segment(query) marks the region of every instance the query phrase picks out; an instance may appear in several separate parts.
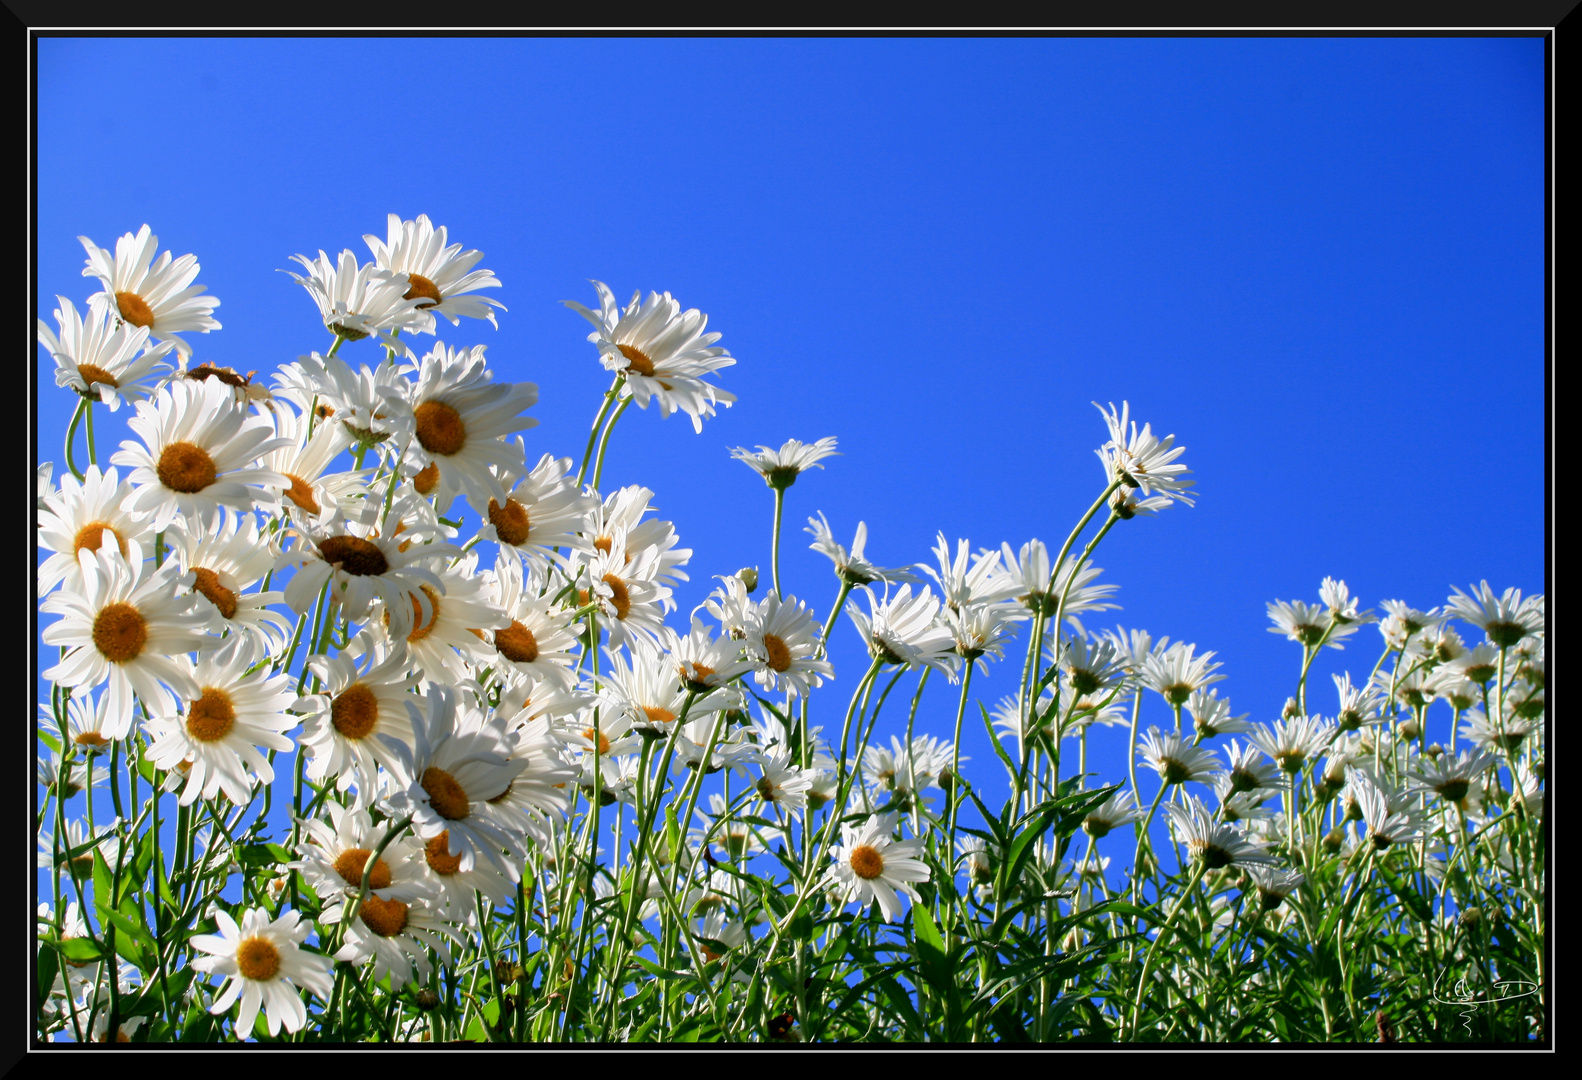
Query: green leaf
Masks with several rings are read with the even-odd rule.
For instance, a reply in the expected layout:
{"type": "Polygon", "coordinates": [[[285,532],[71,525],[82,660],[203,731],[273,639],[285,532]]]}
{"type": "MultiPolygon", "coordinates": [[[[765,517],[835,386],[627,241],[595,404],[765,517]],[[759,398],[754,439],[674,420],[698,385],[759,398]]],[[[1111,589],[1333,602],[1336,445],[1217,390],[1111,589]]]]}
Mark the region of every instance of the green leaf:
{"type": "Polygon", "coordinates": [[[100,850],[96,847],[93,852],[92,878],[94,893],[94,901],[97,906],[111,906],[114,902],[112,895],[112,873],[100,850]]]}
{"type": "Polygon", "coordinates": [[[53,943],[63,958],[69,962],[79,962],[99,960],[103,955],[99,945],[89,938],[83,937],[76,937],[53,943]]]}
{"type": "Polygon", "coordinates": [[[39,949],[37,954],[38,1000],[40,1007],[44,1004],[59,972],[59,956],[54,948],[44,947],[39,949]]]}
{"type": "Polygon", "coordinates": [[[233,851],[233,856],[243,867],[256,868],[267,868],[275,866],[282,861],[273,849],[279,845],[256,843],[237,846],[233,851]]]}
{"type": "Polygon", "coordinates": [[[45,731],[41,727],[37,732],[39,740],[58,755],[61,750],[59,739],[45,731]]]}
{"type": "Polygon", "coordinates": [[[988,711],[983,703],[979,702],[983,721],[989,740],[1013,782],[1018,772],[1017,766],[1001,742],[1000,733],[995,730],[988,711]]]}

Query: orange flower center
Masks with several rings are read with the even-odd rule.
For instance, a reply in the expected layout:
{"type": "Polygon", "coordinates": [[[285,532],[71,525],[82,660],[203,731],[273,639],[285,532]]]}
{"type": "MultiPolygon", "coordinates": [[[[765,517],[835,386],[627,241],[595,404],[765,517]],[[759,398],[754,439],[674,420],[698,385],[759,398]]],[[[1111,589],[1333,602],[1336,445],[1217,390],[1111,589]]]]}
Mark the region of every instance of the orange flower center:
{"type": "Polygon", "coordinates": [[[513,620],[510,627],[495,631],[495,645],[499,653],[515,663],[532,663],[538,658],[539,650],[534,634],[520,622],[513,620]]]}
{"type": "Polygon", "coordinates": [[[417,437],[422,447],[430,453],[449,456],[459,452],[466,444],[466,429],[459,412],[453,407],[441,401],[426,401],[416,407],[414,413],[417,437]]]}
{"type": "Polygon", "coordinates": [[[136,294],[128,292],[116,292],[115,297],[119,313],[124,321],[139,327],[149,327],[153,325],[155,317],[150,307],[144,299],[136,294]]]}
{"type": "MultiPolygon", "coordinates": [[[[610,742],[607,736],[601,732],[597,732],[598,754],[603,755],[608,755],[610,748],[610,742]]],[[[583,732],[583,736],[591,743],[595,740],[596,733],[594,729],[590,727],[583,732]]]]}
{"type": "Polygon", "coordinates": [[[612,593],[611,602],[614,606],[617,619],[624,621],[629,615],[632,603],[629,590],[621,579],[612,574],[605,574],[602,580],[611,587],[612,593]]]}
{"type": "Polygon", "coordinates": [[[319,543],[318,547],[324,560],[331,564],[338,564],[343,572],[356,576],[377,576],[385,573],[390,567],[381,549],[371,541],[351,535],[331,537],[319,543]]]}
{"type": "Polygon", "coordinates": [[[407,924],[408,905],[399,901],[391,900],[382,900],[375,895],[370,894],[363,903],[360,909],[360,920],[374,933],[383,937],[391,937],[401,932],[407,924]]]}
{"type": "Polygon", "coordinates": [[[266,981],[275,978],[280,968],[280,955],[273,943],[263,937],[252,937],[243,940],[237,947],[236,958],[239,973],[246,978],[257,981],[266,981]]]}
{"type": "Polygon", "coordinates": [[[146,621],[136,608],[126,603],[112,603],[103,608],[95,618],[92,634],[94,645],[103,656],[112,662],[123,663],[135,659],[147,643],[148,633],[146,621]]]}
{"type": "MultiPolygon", "coordinates": [[[[341,853],[334,862],[333,867],[336,872],[349,886],[360,887],[367,860],[371,853],[368,849],[352,848],[341,853]]],[[[389,887],[391,883],[391,872],[385,861],[381,858],[375,863],[369,878],[370,889],[381,889],[389,887]]]]}
{"type": "Polygon", "coordinates": [[[120,553],[125,556],[128,550],[126,540],[120,532],[106,522],[92,522],[82,527],[74,537],[73,555],[84,549],[97,552],[103,542],[103,535],[107,530],[115,537],[120,553]]]}
{"type": "Polygon", "coordinates": [[[419,784],[429,796],[431,808],[448,820],[464,820],[470,815],[470,802],[466,792],[450,773],[436,767],[429,767],[424,772],[419,784]]]}
{"type": "MultiPolygon", "coordinates": [[[[423,640],[432,632],[437,621],[440,605],[438,595],[432,587],[425,584],[419,586],[429,602],[429,619],[424,620],[422,606],[415,595],[408,594],[413,610],[413,627],[407,636],[407,642],[415,642],[423,640]]],[[[388,612],[386,612],[386,622],[388,625],[388,612]]]]}
{"type": "Polygon", "coordinates": [[[884,859],[876,849],[867,845],[861,845],[851,851],[849,860],[851,868],[857,876],[866,880],[870,880],[880,877],[884,869],[884,859]]]}
{"type": "Polygon", "coordinates": [[[413,482],[415,488],[420,495],[427,496],[433,492],[438,485],[439,473],[437,463],[431,462],[414,476],[413,482]]]}
{"type": "Polygon", "coordinates": [[[410,288],[404,295],[402,299],[411,300],[423,297],[427,302],[421,303],[416,306],[420,309],[434,307],[443,300],[443,296],[431,280],[418,274],[409,274],[410,288]]]}
{"type": "Polygon", "coordinates": [[[366,685],[355,683],[334,698],[331,704],[331,724],[338,733],[348,739],[363,739],[375,729],[378,719],[378,702],[374,693],[366,685]]]}
{"type": "Polygon", "coordinates": [[[291,483],[284,493],[294,504],[310,513],[317,514],[321,512],[321,508],[314,496],[312,487],[299,476],[287,472],[286,477],[291,483]]]}
{"type": "Polygon", "coordinates": [[[447,830],[426,842],[425,849],[425,858],[428,865],[435,873],[444,876],[452,876],[460,870],[461,856],[449,854],[448,840],[449,834],[447,830]]]}
{"type": "Polygon", "coordinates": [[[73,736],[73,740],[76,744],[94,748],[98,748],[109,744],[109,740],[96,731],[86,731],[73,736]]]}
{"type": "Polygon", "coordinates": [[[113,388],[119,386],[118,382],[108,371],[95,365],[89,364],[78,364],[77,368],[79,374],[90,393],[95,384],[103,384],[113,388]]]}
{"type": "Polygon", "coordinates": [[[167,445],[161,452],[156,468],[157,477],[165,487],[173,491],[189,494],[199,492],[215,482],[217,471],[214,461],[204,449],[191,443],[179,441],[167,445]]]}
{"type": "Polygon", "coordinates": [[[792,656],[789,648],[781,638],[773,634],[766,633],[762,636],[769,666],[777,672],[784,672],[792,666],[792,656]]]}
{"type": "Polygon", "coordinates": [[[508,498],[503,508],[492,497],[488,504],[488,520],[495,528],[500,542],[518,546],[527,539],[530,533],[530,519],[525,506],[513,498],[508,498]]]}
{"type": "Polygon", "coordinates": [[[670,723],[676,719],[676,714],[658,706],[642,706],[643,711],[650,722],[661,725],[670,723]]]}
{"type": "Polygon", "coordinates": [[[224,738],[233,729],[235,718],[235,709],[230,697],[224,690],[212,687],[204,687],[200,698],[189,706],[187,724],[188,735],[193,739],[202,742],[213,742],[224,738]]]}
{"type": "Polygon", "coordinates": [[[644,376],[652,376],[656,373],[653,361],[643,352],[629,345],[621,344],[616,346],[628,362],[628,370],[644,376]]]}
{"type": "Polygon", "coordinates": [[[204,568],[197,568],[194,572],[196,578],[194,588],[211,602],[227,620],[234,618],[239,604],[236,593],[222,585],[215,571],[204,568]]]}

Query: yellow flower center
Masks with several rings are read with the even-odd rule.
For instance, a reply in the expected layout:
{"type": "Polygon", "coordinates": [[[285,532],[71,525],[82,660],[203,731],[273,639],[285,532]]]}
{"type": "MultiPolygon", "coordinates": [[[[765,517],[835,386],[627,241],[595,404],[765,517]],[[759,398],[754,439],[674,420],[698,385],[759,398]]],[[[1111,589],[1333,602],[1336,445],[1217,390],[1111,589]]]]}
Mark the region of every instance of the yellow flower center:
{"type": "Polygon", "coordinates": [[[212,603],[227,620],[234,618],[239,604],[236,593],[222,585],[215,571],[204,568],[198,568],[194,571],[196,580],[193,587],[212,603]]]}
{"type": "MultiPolygon", "coordinates": [[[[95,365],[89,364],[78,364],[77,369],[88,391],[92,391],[93,385],[98,384],[108,385],[113,388],[118,386],[118,382],[108,371],[95,365]]],[[[97,393],[91,395],[97,397],[97,393]]]]}
{"type": "Polygon", "coordinates": [[[421,297],[428,301],[417,305],[418,309],[424,309],[434,307],[443,300],[443,296],[431,280],[421,275],[415,274],[409,274],[410,288],[404,295],[402,299],[411,300],[421,297]]]}
{"type": "Polygon", "coordinates": [[[414,486],[420,495],[427,496],[431,494],[438,485],[439,473],[437,463],[431,462],[415,475],[413,479],[414,486]]]}
{"type": "Polygon", "coordinates": [[[378,723],[378,702],[374,693],[367,686],[356,682],[334,698],[331,704],[331,723],[338,734],[349,739],[362,739],[369,735],[378,723]]]}
{"type": "Polygon", "coordinates": [[[274,944],[265,938],[255,936],[243,940],[237,947],[236,958],[239,973],[246,978],[257,981],[267,981],[276,977],[280,968],[280,955],[274,944]]]}
{"type": "Polygon", "coordinates": [[[414,413],[417,437],[422,447],[430,453],[449,456],[459,452],[466,444],[466,429],[459,412],[453,407],[441,401],[426,401],[416,407],[414,413]]]}
{"type": "Polygon", "coordinates": [[[859,845],[851,851],[849,859],[851,868],[857,876],[866,880],[870,880],[880,877],[884,869],[884,859],[876,849],[867,845],[859,845]]]}
{"type": "MultiPolygon", "coordinates": [[[[367,860],[371,853],[368,849],[352,848],[341,853],[334,862],[333,867],[336,872],[349,886],[360,887],[367,860]]],[[[391,883],[391,871],[382,858],[375,863],[369,878],[370,889],[381,889],[389,887],[391,883]]]]}
{"type": "Polygon", "coordinates": [[[519,663],[532,663],[538,658],[539,650],[535,637],[532,632],[520,622],[513,620],[509,628],[495,630],[495,645],[498,652],[509,660],[519,663]]]}
{"type": "Polygon", "coordinates": [[[230,697],[223,689],[203,686],[201,697],[188,706],[187,730],[190,737],[201,742],[213,742],[224,738],[233,729],[235,718],[235,709],[230,697]]]}
{"type": "Polygon", "coordinates": [[[613,574],[605,574],[602,580],[611,587],[612,594],[611,599],[618,620],[624,621],[629,615],[632,603],[629,590],[624,582],[613,574]]]}
{"type": "Polygon", "coordinates": [[[429,767],[424,772],[419,784],[429,797],[431,807],[441,816],[449,820],[464,820],[470,815],[470,802],[466,792],[450,773],[436,767],[429,767]]]}
{"type": "Polygon", "coordinates": [[[642,706],[642,710],[651,723],[663,725],[670,723],[676,719],[676,715],[668,710],[657,706],[642,706]]]}
{"type": "Polygon", "coordinates": [[[385,573],[390,567],[381,549],[371,541],[351,535],[329,537],[317,545],[325,561],[333,565],[337,563],[343,572],[356,576],[377,576],[385,573]]]}
{"type": "Polygon", "coordinates": [[[633,371],[640,375],[652,377],[655,373],[655,367],[651,358],[641,351],[629,345],[621,344],[616,346],[628,362],[628,371],[633,371]]]}
{"type": "Polygon", "coordinates": [[[73,736],[73,740],[76,744],[93,748],[99,748],[109,744],[109,740],[96,731],[86,731],[73,736]]]}
{"type": "Polygon", "coordinates": [[[408,905],[399,901],[391,900],[382,900],[377,896],[370,894],[363,903],[359,913],[362,922],[374,933],[383,937],[391,937],[401,932],[407,924],[408,905]]]}
{"type": "Polygon", "coordinates": [[[490,523],[495,527],[499,540],[504,543],[518,545],[524,542],[530,534],[530,519],[525,506],[513,498],[508,498],[503,508],[492,497],[489,501],[487,515],[490,523]]]}
{"type": "Polygon", "coordinates": [[[151,308],[141,296],[128,292],[116,292],[115,297],[119,313],[124,321],[139,327],[152,327],[155,318],[151,308]]]}
{"type": "Polygon", "coordinates": [[[74,539],[73,555],[85,549],[97,552],[102,544],[104,532],[108,531],[115,537],[120,553],[125,556],[128,550],[126,540],[119,531],[106,522],[92,522],[80,528],[74,539]]]}
{"type": "Polygon", "coordinates": [[[294,474],[286,473],[286,477],[291,483],[284,493],[294,504],[310,513],[317,514],[321,512],[321,508],[314,496],[312,487],[300,477],[294,474]]]}
{"type": "Polygon", "coordinates": [[[781,638],[773,634],[764,633],[763,640],[769,666],[777,672],[784,672],[792,666],[792,656],[789,648],[781,638]]]}
{"type": "Polygon", "coordinates": [[[216,481],[217,471],[214,461],[204,449],[191,443],[179,441],[167,445],[161,452],[156,468],[157,477],[165,487],[173,491],[190,494],[200,492],[216,481]]]}
{"type": "MultiPolygon", "coordinates": [[[[422,606],[415,595],[408,594],[413,610],[413,627],[407,636],[407,642],[418,642],[429,636],[437,622],[440,607],[439,596],[432,587],[425,584],[419,587],[430,602],[430,617],[424,621],[422,606]]],[[[388,611],[385,615],[386,626],[388,624],[388,611]]]]}
{"type": "Polygon", "coordinates": [[[447,830],[426,842],[425,849],[425,859],[429,867],[437,874],[444,876],[451,876],[459,872],[462,856],[449,854],[448,840],[449,834],[447,830]]]}
{"type": "MultiPolygon", "coordinates": [[[[601,755],[608,755],[610,748],[610,742],[607,736],[602,732],[597,732],[597,738],[598,748],[597,752],[601,755]]],[[[583,731],[583,735],[591,744],[595,739],[596,731],[591,727],[583,731]]]]}
{"type": "Polygon", "coordinates": [[[94,645],[107,660],[118,663],[130,662],[140,654],[148,639],[147,623],[138,610],[129,603],[109,603],[95,618],[92,633],[94,645]]]}

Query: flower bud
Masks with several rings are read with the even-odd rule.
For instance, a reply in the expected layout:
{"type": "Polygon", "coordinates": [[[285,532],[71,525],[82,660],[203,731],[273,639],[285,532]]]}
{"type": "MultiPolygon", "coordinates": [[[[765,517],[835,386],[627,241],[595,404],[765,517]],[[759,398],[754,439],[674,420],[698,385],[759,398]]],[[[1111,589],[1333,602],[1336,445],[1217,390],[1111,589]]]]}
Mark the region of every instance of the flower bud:
{"type": "Polygon", "coordinates": [[[735,576],[742,581],[748,594],[753,593],[756,589],[760,573],[756,567],[743,567],[737,571],[735,576]]]}
{"type": "Polygon", "coordinates": [[[1402,720],[1399,726],[1399,733],[1402,740],[1412,740],[1417,738],[1422,731],[1416,720],[1411,718],[1402,720]]]}
{"type": "Polygon", "coordinates": [[[1302,711],[1295,697],[1289,697],[1286,702],[1282,710],[1282,719],[1289,721],[1302,715],[1302,711]]]}
{"type": "Polygon", "coordinates": [[[440,1000],[437,994],[431,990],[426,988],[419,991],[416,996],[416,1005],[421,1011],[428,1012],[433,1010],[439,1006],[440,1000]]]}
{"type": "Polygon", "coordinates": [[[1475,929],[1482,920],[1482,910],[1476,906],[1467,908],[1458,915],[1458,923],[1461,928],[1468,930],[1475,929]]]}
{"type": "Polygon", "coordinates": [[[1341,849],[1344,842],[1344,832],[1339,828],[1335,828],[1326,833],[1322,840],[1322,845],[1325,851],[1330,854],[1337,854],[1341,849]]]}

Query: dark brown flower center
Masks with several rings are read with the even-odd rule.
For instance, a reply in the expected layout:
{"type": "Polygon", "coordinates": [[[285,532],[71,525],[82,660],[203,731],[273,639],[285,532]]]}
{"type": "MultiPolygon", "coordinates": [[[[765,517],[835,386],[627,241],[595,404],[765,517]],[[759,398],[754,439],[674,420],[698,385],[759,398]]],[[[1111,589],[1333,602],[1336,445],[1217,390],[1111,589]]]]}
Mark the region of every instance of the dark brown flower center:
{"type": "Polygon", "coordinates": [[[239,973],[246,978],[257,981],[266,981],[275,978],[280,969],[280,955],[275,946],[263,937],[252,937],[244,940],[237,946],[236,959],[239,973]]]}
{"type": "Polygon", "coordinates": [[[443,296],[431,280],[421,275],[415,274],[409,274],[410,288],[404,295],[402,299],[411,300],[423,297],[426,302],[416,305],[420,309],[434,307],[443,300],[443,296]]]}
{"type": "Polygon", "coordinates": [[[790,649],[781,638],[773,634],[765,633],[763,639],[768,663],[771,668],[777,672],[784,672],[792,666],[792,657],[790,649]]]}
{"type": "Polygon", "coordinates": [[[861,845],[851,851],[849,859],[851,868],[857,876],[866,880],[870,880],[880,877],[884,869],[884,859],[876,849],[867,845],[861,845]]]}
{"type": "MultiPolygon", "coordinates": [[[[352,848],[344,851],[338,856],[333,865],[334,870],[349,886],[360,887],[367,860],[371,853],[368,849],[352,848]]],[[[375,862],[373,869],[369,876],[369,885],[371,889],[381,889],[389,887],[392,879],[390,869],[382,858],[375,862]]]]}
{"type": "Polygon", "coordinates": [[[286,473],[286,477],[291,483],[284,493],[294,504],[310,513],[317,514],[321,512],[321,508],[314,496],[312,487],[297,475],[286,473]]]}
{"type": "Polygon", "coordinates": [[[388,563],[381,549],[371,541],[351,535],[329,537],[317,545],[325,561],[333,565],[337,563],[343,572],[356,576],[375,576],[383,574],[389,569],[388,563]]]}
{"type": "Polygon", "coordinates": [[[363,903],[360,909],[360,920],[374,933],[383,937],[391,937],[401,932],[407,925],[408,905],[399,901],[391,900],[382,900],[375,895],[370,894],[363,903]]]}
{"type": "Polygon", "coordinates": [[[187,729],[190,737],[200,742],[213,742],[224,738],[233,729],[235,718],[235,709],[230,697],[224,690],[212,687],[204,687],[200,698],[190,704],[188,712],[187,729]]]}
{"type": "Polygon", "coordinates": [[[513,620],[510,627],[496,630],[494,635],[496,649],[509,660],[519,663],[533,663],[538,657],[539,651],[536,639],[532,632],[520,622],[513,620]]]}
{"type": "MultiPolygon", "coordinates": [[[[78,364],[78,372],[90,394],[95,384],[107,385],[113,388],[119,385],[114,376],[104,369],[92,364],[78,364]]],[[[91,395],[97,398],[97,393],[91,395]]]]}
{"type": "Polygon", "coordinates": [[[424,772],[419,784],[429,796],[432,809],[448,820],[464,820],[470,815],[470,802],[466,792],[450,773],[436,767],[429,767],[424,772]]]}
{"type": "Polygon", "coordinates": [[[460,870],[461,856],[449,854],[448,840],[449,834],[447,830],[426,842],[425,849],[425,858],[428,865],[435,873],[444,876],[452,876],[460,870]]]}
{"type": "Polygon", "coordinates": [[[616,346],[628,362],[628,370],[644,376],[652,376],[656,373],[653,361],[643,352],[629,345],[621,344],[616,346]]]}
{"type": "Polygon", "coordinates": [[[374,693],[367,686],[356,682],[334,698],[331,704],[331,724],[338,733],[347,739],[362,739],[369,735],[378,723],[378,701],[374,693]]]}
{"type": "Polygon", "coordinates": [[[439,470],[436,462],[431,462],[415,475],[413,479],[414,486],[420,495],[428,496],[437,488],[439,477],[439,470]]]}
{"type": "Polygon", "coordinates": [[[105,522],[92,522],[80,528],[74,539],[73,555],[85,549],[91,551],[98,551],[103,541],[103,533],[108,530],[115,538],[120,552],[124,557],[127,553],[127,541],[117,529],[105,522]]]}
{"type": "Polygon", "coordinates": [[[629,590],[623,581],[611,573],[603,576],[604,582],[610,586],[612,591],[611,602],[615,609],[617,619],[624,621],[629,615],[632,603],[629,590]]]}

